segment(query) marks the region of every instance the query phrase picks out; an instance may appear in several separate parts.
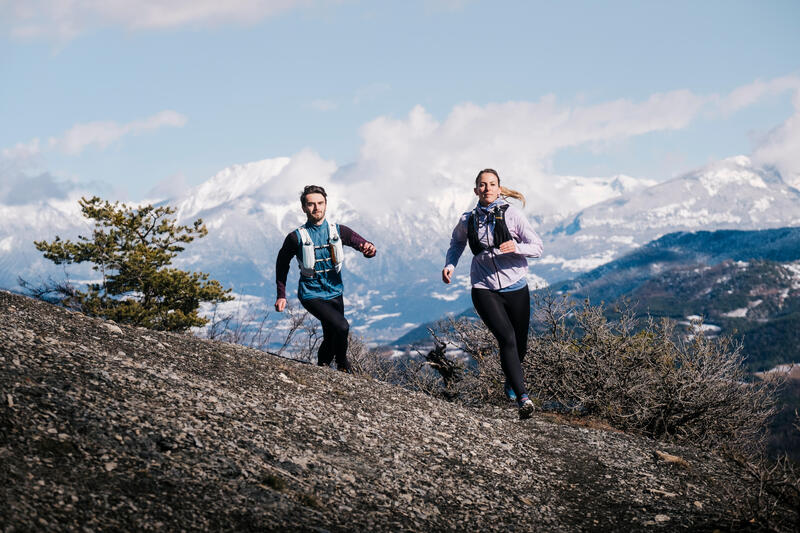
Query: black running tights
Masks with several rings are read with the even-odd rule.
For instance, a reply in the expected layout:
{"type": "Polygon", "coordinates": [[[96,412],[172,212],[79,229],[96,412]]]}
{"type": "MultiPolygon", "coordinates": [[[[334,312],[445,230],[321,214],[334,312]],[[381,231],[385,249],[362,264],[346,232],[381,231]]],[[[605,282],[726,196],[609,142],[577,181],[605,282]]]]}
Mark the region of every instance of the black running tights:
{"type": "Polygon", "coordinates": [[[472,300],[477,313],[498,341],[502,369],[508,381],[519,399],[526,393],[522,364],[527,348],[528,331],[530,319],[530,293],[527,286],[519,290],[508,292],[497,292],[486,289],[472,288],[472,300]]]}
{"type": "Polygon", "coordinates": [[[341,295],[332,299],[318,299],[300,300],[304,308],[315,317],[321,321],[323,332],[323,340],[319,347],[318,354],[318,366],[329,366],[335,357],[337,370],[351,372],[351,366],[347,356],[349,324],[344,315],[344,308],[343,299],[341,295]]]}

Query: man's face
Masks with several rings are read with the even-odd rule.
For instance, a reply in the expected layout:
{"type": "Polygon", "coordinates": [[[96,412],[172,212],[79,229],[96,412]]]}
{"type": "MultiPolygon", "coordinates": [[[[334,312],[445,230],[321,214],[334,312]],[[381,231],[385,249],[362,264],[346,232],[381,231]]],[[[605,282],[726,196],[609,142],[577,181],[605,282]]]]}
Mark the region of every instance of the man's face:
{"type": "Polygon", "coordinates": [[[308,221],[317,225],[321,224],[325,217],[326,207],[326,199],[321,193],[310,193],[305,195],[305,199],[302,207],[307,217],[308,221]]]}

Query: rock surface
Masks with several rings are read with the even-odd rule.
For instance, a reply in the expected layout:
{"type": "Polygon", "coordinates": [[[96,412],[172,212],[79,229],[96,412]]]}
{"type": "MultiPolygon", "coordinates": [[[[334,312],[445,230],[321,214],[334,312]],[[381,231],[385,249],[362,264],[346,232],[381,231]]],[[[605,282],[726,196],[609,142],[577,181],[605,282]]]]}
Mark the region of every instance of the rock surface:
{"type": "Polygon", "coordinates": [[[741,476],[736,467],[705,451],[659,443],[619,432],[572,425],[541,413],[519,422],[514,408],[467,408],[362,377],[289,361],[242,347],[110,323],[13,294],[0,291],[0,496],[0,522],[6,531],[53,530],[263,530],[346,531],[399,530],[606,531],[750,528],[740,510],[741,476]]]}

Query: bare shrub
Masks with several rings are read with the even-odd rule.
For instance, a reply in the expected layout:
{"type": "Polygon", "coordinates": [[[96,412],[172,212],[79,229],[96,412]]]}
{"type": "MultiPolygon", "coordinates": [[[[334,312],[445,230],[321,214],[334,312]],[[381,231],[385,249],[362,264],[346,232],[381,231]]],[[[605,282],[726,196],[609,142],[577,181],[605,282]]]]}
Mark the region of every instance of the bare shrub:
{"type": "Polygon", "coordinates": [[[211,309],[210,323],[198,333],[205,338],[242,345],[279,356],[286,354],[290,358],[308,362],[316,358],[316,347],[320,339],[318,325],[309,320],[307,311],[288,306],[285,311],[286,329],[276,335],[277,331],[270,319],[271,313],[259,307],[239,306],[233,311],[222,313],[217,305],[211,309]]]}
{"type": "Polygon", "coordinates": [[[68,309],[75,310],[81,310],[81,304],[77,289],[70,281],[65,274],[63,280],[57,281],[50,277],[37,285],[21,277],[18,277],[18,283],[26,295],[36,299],[42,300],[50,303],[62,305],[68,309]]]}
{"type": "MultiPolygon", "coordinates": [[[[608,321],[603,306],[577,305],[564,297],[549,296],[536,301],[535,326],[540,334],[531,336],[523,368],[531,396],[546,407],[601,418],[617,428],[637,431],[656,438],[717,446],[734,445],[750,456],[762,449],[767,421],[773,414],[779,380],[748,382],[740,348],[724,338],[709,338],[698,332],[691,340],[683,341],[677,338],[670,321],[638,320],[630,309],[620,309],[616,320],[608,321]]],[[[438,325],[438,334],[471,357],[475,365],[458,384],[456,398],[467,403],[503,402],[501,371],[496,340],[481,321],[463,318],[438,325]]]]}
{"type": "MultiPolygon", "coordinates": [[[[746,502],[739,511],[742,516],[755,521],[773,531],[800,531],[800,466],[784,453],[776,461],[763,454],[749,458],[734,452],[728,454],[742,469],[747,477],[744,494],[727,494],[731,501],[737,500],[746,502]]],[[[796,410],[792,429],[800,433],[800,415],[796,410]]]]}
{"type": "Polygon", "coordinates": [[[708,338],[700,330],[689,340],[678,339],[671,321],[637,320],[631,309],[621,308],[618,320],[608,321],[603,306],[575,305],[566,298],[538,298],[536,319],[546,332],[533,337],[529,343],[525,369],[527,382],[539,399],[576,411],[601,417],[617,428],[636,430],[657,438],[720,446],[734,443],[744,451],[755,452],[762,448],[768,419],[775,413],[777,379],[753,383],[748,381],[740,348],[725,338],[708,338]]]}
{"type": "Polygon", "coordinates": [[[442,379],[436,371],[430,368],[428,361],[423,358],[409,354],[398,357],[391,357],[374,350],[369,349],[362,339],[351,334],[349,338],[348,357],[355,373],[369,376],[375,379],[403,387],[409,390],[417,391],[434,396],[441,396],[447,389],[442,384],[442,379]]]}
{"type": "MultiPolygon", "coordinates": [[[[477,406],[489,403],[496,404],[506,404],[507,400],[501,390],[504,379],[497,350],[497,344],[494,337],[481,321],[461,317],[459,320],[450,319],[439,321],[431,332],[437,345],[448,345],[455,348],[457,355],[460,351],[464,356],[454,371],[458,374],[447,380],[447,388],[442,394],[447,398],[456,400],[467,405],[477,406]]],[[[432,365],[435,370],[441,363],[432,365]]]]}

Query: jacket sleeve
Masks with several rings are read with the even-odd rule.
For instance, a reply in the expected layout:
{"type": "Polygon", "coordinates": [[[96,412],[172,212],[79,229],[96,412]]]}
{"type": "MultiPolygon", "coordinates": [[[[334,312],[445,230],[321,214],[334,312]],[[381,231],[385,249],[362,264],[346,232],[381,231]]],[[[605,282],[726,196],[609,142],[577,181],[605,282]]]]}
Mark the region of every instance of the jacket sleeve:
{"type": "Polygon", "coordinates": [[[339,224],[339,231],[341,239],[343,244],[351,247],[356,249],[360,251],[360,247],[364,244],[366,244],[369,242],[353,230],[347,226],[339,224]]]}
{"type": "Polygon", "coordinates": [[[449,247],[446,254],[445,264],[445,268],[451,268],[454,270],[467,244],[467,221],[470,213],[465,213],[460,219],[452,233],[449,247]]]}
{"type": "Polygon", "coordinates": [[[276,274],[276,285],[277,299],[286,298],[285,287],[291,260],[296,255],[299,242],[294,231],[287,235],[279,252],[277,257],[275,270],[276,274]]]}
{"type": "Polygon", "coordinates": [[[529,221],[522,211],[513,207],[509,207],[512,217],[506,217],[513,221],[510,228],[515,234],[516,253],[523,256],[531,258],[536,258],[541,257],[543,250],[543,244],[541,239],[531,226],[529,221]]]}

